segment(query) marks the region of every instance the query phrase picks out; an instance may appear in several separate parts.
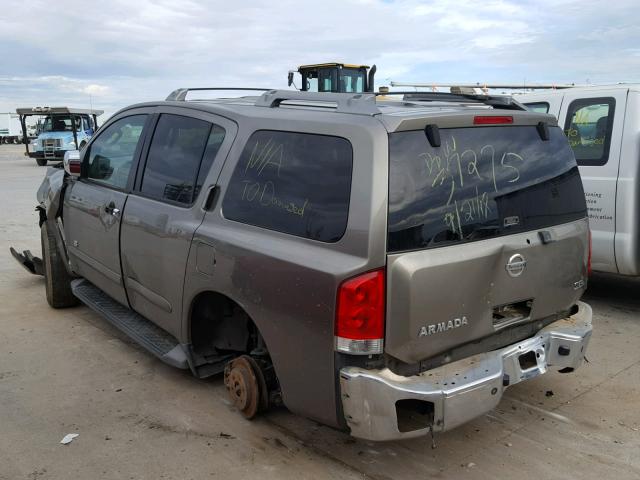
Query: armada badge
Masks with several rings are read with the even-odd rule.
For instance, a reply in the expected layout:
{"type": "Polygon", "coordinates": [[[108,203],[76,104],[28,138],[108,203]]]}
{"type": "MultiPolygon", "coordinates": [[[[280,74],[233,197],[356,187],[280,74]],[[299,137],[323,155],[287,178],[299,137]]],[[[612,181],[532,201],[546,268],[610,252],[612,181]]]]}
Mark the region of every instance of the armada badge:
{"type": "Polygon", "coordinates": [[[517,277],[521,275],[524,271],[526,267],[527,263],[523,256],[520,254],[513,254],[509,259],[505,267],[508,274],[512,277],[517,277]]]}
{"type": "Polygon", "coordinates": [[[465,315],[460,318],[456,318],[445,322],[445,321],[436,324],[426,325],[421,327],[419,333],[419,337],[428,336],[433,334],[445,332],[449,330],[461,327],[469,323],[465,315]]]}

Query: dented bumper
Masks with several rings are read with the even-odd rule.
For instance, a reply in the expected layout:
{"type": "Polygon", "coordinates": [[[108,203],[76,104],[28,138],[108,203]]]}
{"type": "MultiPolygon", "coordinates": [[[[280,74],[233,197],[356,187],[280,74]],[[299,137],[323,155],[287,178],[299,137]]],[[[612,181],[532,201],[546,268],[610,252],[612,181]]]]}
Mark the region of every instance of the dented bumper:
{"type": "Polygon", "coordinates": [[[572,316],[555,322],[540,330],[535,336],[498,350],[480,354],[433,369],[411,377],[404,377],[395,374],[388,369],[370,370],[354,367],[343,368],[340,372],[340,380],[343,410],[352,435],[364,439],[381,441],[415,437],[428,434],[431,427],[434,432],[450,430],[495,408],[507,387],[545,373],[548,368],[561,369],[575,369],[582,364],[592,329],[592,312],[589,305],[578,301],[578,311],[572,316]],[[415,412],[407,411],[407,406],[416,408],[415,412]]]}

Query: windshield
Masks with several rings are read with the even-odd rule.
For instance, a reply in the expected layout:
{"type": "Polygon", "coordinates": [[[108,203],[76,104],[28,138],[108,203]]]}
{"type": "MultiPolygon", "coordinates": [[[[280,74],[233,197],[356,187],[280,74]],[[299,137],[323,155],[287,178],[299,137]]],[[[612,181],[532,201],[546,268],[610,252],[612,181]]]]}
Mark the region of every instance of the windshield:
{"type": "Polygon", "coordinates": [[[388,245],[389,252],[442,246],[520,232],[567,222],[586,217],[586,206],[580,177],[574,157],[562,130],[557,127],[549,128],[549,141],[542,141],[535,126],[503,126],[448,129],[440,129],[441,147],[431,147],[423,130],[390,134],[390,155],[388,245]]]}
{"type": "MultiPolygon", "coordinates": [[[[44,121],[41,132],[55,132],[72,131],[72,121],[71,116],[67,115],[55,115],[51,116],[47,116],[44,121]]],[[[76,126],[76,130],[81,130],[81,124],[80,117],[75,117],[76,126]]]]}

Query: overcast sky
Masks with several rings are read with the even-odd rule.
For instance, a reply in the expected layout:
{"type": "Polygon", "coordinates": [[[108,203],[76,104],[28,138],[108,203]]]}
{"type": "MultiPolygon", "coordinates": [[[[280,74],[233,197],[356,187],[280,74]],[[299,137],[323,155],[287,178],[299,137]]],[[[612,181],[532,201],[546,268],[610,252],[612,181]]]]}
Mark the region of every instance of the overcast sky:
{"type": "Polygon", "coordinates": [[[377,64],[376,86],[395,81],[446,82],[599,82],[640,81],[640,29],[638,1],[542,0],[538,1],[406,0],[328,0],[309,2],[298,0],[201,1],[129,0],[78,1],[68,0],[4,0],[0,23],[0,111],[12,111],[18,106],[48,105],[93,106],[111,113],[128,104],[165,98],[172,89],[185,86],[231,86],[286,87],[287,71],[300,64],[326,61],[377,64]]]}

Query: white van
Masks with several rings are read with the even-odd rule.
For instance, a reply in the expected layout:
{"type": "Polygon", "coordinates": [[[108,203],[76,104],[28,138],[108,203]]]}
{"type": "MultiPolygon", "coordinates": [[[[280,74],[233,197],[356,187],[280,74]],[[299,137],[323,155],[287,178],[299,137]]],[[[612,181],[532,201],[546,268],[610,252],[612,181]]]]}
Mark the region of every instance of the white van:
{"type": "Polygon", "coordinates": [[[617,273],[625,275],[640,275],[640,84],[618,84],[606,86],[577,87],[558,90],[545,90],[516,96],[517,100],[533,110],[554,114],[567,135],[581,172],[589,214],[593,245],[592,256],[592,268],[597,271],[617,273]]]}

